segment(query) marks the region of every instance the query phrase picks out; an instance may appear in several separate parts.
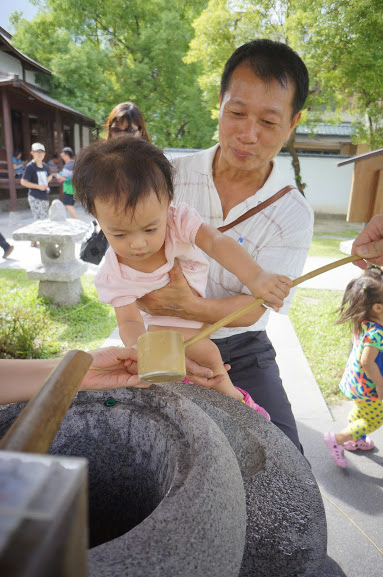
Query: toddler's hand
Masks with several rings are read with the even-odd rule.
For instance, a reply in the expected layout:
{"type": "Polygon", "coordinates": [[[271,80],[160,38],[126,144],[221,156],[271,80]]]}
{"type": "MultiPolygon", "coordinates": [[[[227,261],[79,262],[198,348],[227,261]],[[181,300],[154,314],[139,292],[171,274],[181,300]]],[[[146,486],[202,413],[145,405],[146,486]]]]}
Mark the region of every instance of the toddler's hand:
{"type": "Polygon", "coordinates": [[[283,306],[283,301],[288,295],[292,286],[292,280],[285,276],[284,275],[272,274],[262,271],[256,275],[252,283],[248,287],[255,298],[260,298],[264,299],[265,303],[273,308],[277,311],[283,306]]]}

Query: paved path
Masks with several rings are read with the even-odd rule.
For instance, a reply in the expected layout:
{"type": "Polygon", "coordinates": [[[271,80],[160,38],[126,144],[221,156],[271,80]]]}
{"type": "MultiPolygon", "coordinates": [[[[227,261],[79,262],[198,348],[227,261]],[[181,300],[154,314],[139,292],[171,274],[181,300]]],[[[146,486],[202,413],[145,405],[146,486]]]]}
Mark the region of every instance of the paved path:
{"type": "MultiPolygon", "coordinates": [[[[340,469],[333,462],[323,441],[323,432],[330,430],[338,431],[344,426],[351,403],[347,402],[328,408],[311,371],[290,321],[287,317],[272,313],[268,328],[268,333],[277,351],[277,359],[283,381],[297,421],[301,440],[323,496],[328,526],[328,554],[335,561],[325,569],[326,577],[383,577],[383,428],[373,434],[377,448],[368,453],[347,453],[349,464],[346,469],[340,469]]],[[[19,211],[12,214],[0,213],[0,232],[16,247],[10,258],[5,260],[0,257],[0,268],[33,268],[39,261],[39,250],[30,247],[28,242],[12,242],[12,231],[33,221],[29,211],[19,211]]],[[[349,281],[358,274],[358,269],[350,264],[305,282],[301,287],[343,290],[349,281]]],[[[305,273],[333,260],[316,257],[307,258],[305,273]]],[[[120,344],[116,332],[108,339],[107,344],[120,344]]],[[[90,221],[90,217],[78,209],[80,218],[90,221]]],[[[94,274],[98,267],[90,265],[89,272],[94,274]]]]}

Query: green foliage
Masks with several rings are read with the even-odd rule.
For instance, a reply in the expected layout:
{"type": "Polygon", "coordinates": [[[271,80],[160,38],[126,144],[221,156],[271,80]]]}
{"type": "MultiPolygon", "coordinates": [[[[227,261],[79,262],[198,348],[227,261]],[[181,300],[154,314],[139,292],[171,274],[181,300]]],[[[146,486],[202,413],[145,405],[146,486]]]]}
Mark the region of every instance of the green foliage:
{"type": "Polygon", "coordinates": [[[55,97],[95,118],[99,123],[104,122],[112,107],[121,102],[132,100],[142,109],[148,126],[148,131],[155,144],[162,147],[202,147],[211,146],[215,125],[208,108],[202,101],[197,79],[199,72],[199,65],[186,65],[182,59],[186,52],[193,33],[191,23],[205,4],[202,0],[186,3],[180,1],[150,0],[143,2],[136,0],[127,3],[122,0],[45,0],[38,16],[31,23],[16,17],[16,33],[14,38],[16,46],[53,70],[54,74],[51,84],[55,97]]]}
{"type": "Polygon", "coordinates": [[[0,305],[0,358],[45,358],[63,354],[68,350],[76,348],[87,350],[99,347],[116,326],[114,310],[110,307],[102,304],[98,300],[92,277],[86,275],[82,277],[84,292],[80,304],[68,307],[58,307],[37,296],[38,282],[28,280],[25,271],[1,270],[0,275],[0,283],[2,298],[0,305]]]}
{"type": "Polygon", "coordinates": [[[309,96],[301,122],[312,125],[318,122],[337,122],[342,111],[350,112],[356,117],[354,137],[356,142],[367,141],[373,149],[383,145],[383,120],[381,80],[383,73],[382,33],[383,27],[383,0],[227,0],[196,0],[192,2],[160,0],[102,0],[34,0],[40,7],[37,17],[29,23],[15,12],[12,20],[16,30],[14,41],[16,46],[52,70],[55,76],[48,80],[53,96],[93,117],[102,125],[113,106],[120,102],[132,100],[143,110],[153,142],[162,147],[206,147],[211,145],[215,136],[220,78],[225,61],[238,46],[258,36],[286,42],[301,55],[308,67],[311,79],[309,96]]]}
{"type": "Polygon", "coordinates": [[[327,402],[342,400],[343,396],[339,389],[339,384],[345,368],[351,345],[351,335],[349,327],[343,324],[338,326],[334,324],[337,317],[335,310],[340,304],[343,295],[343,291],[316,290],[297,288],[290,310],[289,316],[314,376],[327,402]]]}
{"type": "Polygon", "coordinates": [[[327,110],[332,100],[334,108],[341,108],[354,114],[358,119],[355,123],[354,142],[368,142],[372,150],[383,145],[383,121],[382,84],[381,80],[383,72],[382,34],[383,26],[383,0],[319,0],[314,3],[310,0],[300,0],[301,8],[294,22],[297,47],[308,64],[322,93],[327,98],[327,110]]]}
{"type": "Polygon", "coordinates": [[[383,146],[383,106],[381,97],[383,68],[382,34],[383,26],[383,0],[270,0],[239,0],[234,3],[230,0],[210,0],[208,6],[194,22],[195,34],[185,61],[201,64],[203,69],[199,82],[205,98],[214,114],[218,113],[216,95],[219,90],[220,76],[225,62],[235,48],[258,37],[264,37],[285,42],[300,54],[308,68],[310,76],[310,93],[306,104],[308,112],[301,118],[301,123],[311,124],[322,121],[325,113],[326,122],[338,122],[341,111],[352,112],[359,119],[355,124],[355,140],[369,142],[372,149],[383,146]]]}

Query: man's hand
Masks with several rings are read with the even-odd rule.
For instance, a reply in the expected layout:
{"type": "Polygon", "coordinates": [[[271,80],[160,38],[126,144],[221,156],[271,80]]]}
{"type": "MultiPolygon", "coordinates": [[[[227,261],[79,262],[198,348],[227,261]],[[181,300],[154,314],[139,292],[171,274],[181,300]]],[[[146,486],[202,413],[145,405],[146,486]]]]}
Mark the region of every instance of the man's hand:
{"type": "Polygon", "coordinates": [[[187,319],[188,315],[187,311],[191,309],[190,304],[191,300],[196,298],[195,294],[188,284],[178,263],[177,259],[175,259],[174,267],[169,271],[170,281],[165,287],[153,291],[147,294],[136,301],[139,309],[154,316],[175,316],[187,319]]]}
{"type": "Polygon", "coordinates": [[[351,255],[356,254],[364,259],[353,263],[363,269],[364,269],[368,266],[365,260],[366,260],[378,265],[383,265],[383,215],[377,215],[373,217],[354,242],[352,246],[351,255]]]}
{"type": "MultiPolygon", "coordinates": [[[[186,365],[187,377],[191,382],[206,388],[212,388],[219,383],[224,379],[224,375],[219,375],[213,378],[213,372],[209,369],[201,366],[187,357],[186,358],[186,365]]],[[[231,369],[230,365],[224,364],[225,368],[227,371],[231,369]]]]}

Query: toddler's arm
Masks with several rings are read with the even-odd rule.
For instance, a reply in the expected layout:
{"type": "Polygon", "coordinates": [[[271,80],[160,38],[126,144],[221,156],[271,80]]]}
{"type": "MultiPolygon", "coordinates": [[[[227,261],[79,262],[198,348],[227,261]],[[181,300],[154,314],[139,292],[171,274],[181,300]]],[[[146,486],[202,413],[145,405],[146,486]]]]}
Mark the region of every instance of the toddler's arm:
{"type": "Polygon", "coordinates": [[[217,262],[226,269],[235,275],[243,284],[247,286],[255,298],[263,298],[266,302],[274,307],[281,307],[283,304],[283,300],[289,293],[292,283],[291,279],[283,275],[266,273],[246,251],[241,245],[209,225],[202,224],[197,233],[195,241],[196,245],[217,262]]]}
{"type": "Polygon", "coordinates": [[[365,372],[370,380],[375,384],[378,398],[382,400],[383,398],[383,377],[375,360],[380,350],[376,347],[370,346],[365,346],[362,353],[361,358],[361,364],[365,372]]]}
{"type": "Polygon", "coordinates": [[[115,310],[117,320],[119,328],[119,335],[125,346],[132,346],[136,345],[137,340],[140,335],[146,332],[145,325],[136,303],[134,303],[120,307],[116,307],[115,310]]]}

